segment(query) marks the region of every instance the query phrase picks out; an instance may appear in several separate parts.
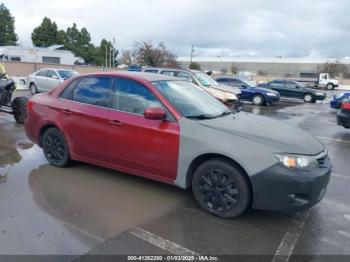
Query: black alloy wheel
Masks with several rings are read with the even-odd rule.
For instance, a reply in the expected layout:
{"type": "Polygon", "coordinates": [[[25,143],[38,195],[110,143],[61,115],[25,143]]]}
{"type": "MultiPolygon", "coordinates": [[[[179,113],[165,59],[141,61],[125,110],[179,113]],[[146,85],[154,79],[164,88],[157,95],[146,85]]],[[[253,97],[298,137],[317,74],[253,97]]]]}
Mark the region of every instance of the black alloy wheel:
{"type": "Polygon", "coordinates": [[[63,167],[67,165],[69,161],[69,153],[67,145],[63,136],[60,131],[55,128],[49,128],[44,134],[42,140],[42,145],[44,153],[45,156],[48,162],[53,165],[59,167],[63,167]]]}

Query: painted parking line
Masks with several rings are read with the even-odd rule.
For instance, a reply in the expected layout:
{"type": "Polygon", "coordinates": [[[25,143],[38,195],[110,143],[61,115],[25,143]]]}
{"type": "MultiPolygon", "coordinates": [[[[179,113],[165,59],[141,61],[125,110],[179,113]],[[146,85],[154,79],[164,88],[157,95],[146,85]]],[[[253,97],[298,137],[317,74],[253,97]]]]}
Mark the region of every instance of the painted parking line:
{"type": "Polygon", "coordinates": [[[339,142],[350,143],[350,141],[348,140],[346,140],[331,138],[319,136],[315,136],[318,138],[322,140],[331,141],[339,142]]]}
{"type": "Polygon", "coordinates": [[[288,227],[288,229],[281,242],[275,253],[273,258],[271,262],[288,262],[294,250],[296,244],[300,236],[300,232],[304,226],[305,222],[308,217],[310,213],[310,209],[305,212],[301,213],[297,213],[292,221],[292,225],[288,227]]]}
{"type": "Polygon", "coordinates": [[[341,175],[337,174],[332,174],[332,178],[333,177],[339,178],[346,179],[350,180],[350,176],[341,175]]]}
{"type": "Polygon", "coordinates": [[[129,233],[162,249],[172,254],[179,255],[189,255],[193,256],[195,255],[199,255],[199,254],[186,248],[179,245],[161,237],[146,230],[139,227],[136,227],[129,231],[129,233]]]}

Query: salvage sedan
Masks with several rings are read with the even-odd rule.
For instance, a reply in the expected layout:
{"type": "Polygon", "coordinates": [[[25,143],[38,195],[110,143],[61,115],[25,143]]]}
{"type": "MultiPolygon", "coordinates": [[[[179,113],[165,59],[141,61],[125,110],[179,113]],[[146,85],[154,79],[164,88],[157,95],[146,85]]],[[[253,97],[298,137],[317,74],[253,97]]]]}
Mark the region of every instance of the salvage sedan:
{"type": "Polygon", "coordinates": [[[28,117],[25,124],[26,135],[42,148],[48,163],[58,167],[64,167],[73,159],[106,167],[175,185],[184,189],[191,187],[195,198],[201,208],[210,213],[222,217],[235,217],[241,214],[248,208],[288,211],[295,211],[311,207],[320,201],[325,194],[331,173],[331,163],[324,145],[310,134],[300,129],[275,120],[247,113],[233,113],[222,103],[194,84],[165,75],[133,72],[88,74],[74,77],[51,92],[33,96],[28,103],[28,117]]]}

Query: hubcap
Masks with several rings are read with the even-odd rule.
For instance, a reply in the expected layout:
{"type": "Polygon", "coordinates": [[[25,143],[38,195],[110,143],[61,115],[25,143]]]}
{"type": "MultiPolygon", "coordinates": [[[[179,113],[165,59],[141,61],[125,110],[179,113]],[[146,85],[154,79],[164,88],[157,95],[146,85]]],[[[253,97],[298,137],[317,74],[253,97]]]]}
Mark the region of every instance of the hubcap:
{"type": "Polygon", "coordinates": [[[31,93],[34,94],[36,93],[36,89],[34,85],[31,85],[31,93]]]}
{"type": "Polygon", "coordinates": [[[309,102],[313,99],[312,98],[310,95],[306,95],[305,98],[306,101],[309,102]]]}
{"type": "Polygon", "coordinates": [[[331,85],[327,85],[327,89],[330,90],[331,90],[333,86],[331,85]]]}
{"type": "Polygon", "coordinates": [[[256,98],[255,96],[253,100],[254,104],[260,104],[261,103],[261,99],[258,95],[256,98]]]}
{"type": "Polygon", "coordinates": [[[64,151],[64,146],[63,142],[59,136],[53,134],[49,135],[48,135],[43,144],[43,148],[46,153],[47,159],[54,163],[60,163],[62,160],[63,159],[65,150],[64,151]]]}
{"type": "Polygon", "coordinates": [[[212,210],[219,212],[223,212],[228,211],[234,208],[237,204],[239,200],[240,194],[238,189],[235,184],[235,182],[231,176],[222,170],[215,169],[206,174],[201,176],[199,184],[199,191],[201,192],[204,203],[212,210]]]}

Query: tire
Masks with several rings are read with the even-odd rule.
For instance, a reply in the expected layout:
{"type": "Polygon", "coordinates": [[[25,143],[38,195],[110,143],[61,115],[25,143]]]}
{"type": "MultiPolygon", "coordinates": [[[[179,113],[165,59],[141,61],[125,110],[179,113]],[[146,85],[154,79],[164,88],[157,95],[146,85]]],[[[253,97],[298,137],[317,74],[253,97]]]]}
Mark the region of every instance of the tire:
{"type": "Polygon", "coordinates": [[[305,103],[311,103],[315,101],[313,100],[315,100],[313,95],[310,93],[305,93],[303,98],[305,103]]]}
{"type": "Polygon", "coordinates": [[[252,101],[253,105],[261,106],[262,105],[265,103],[264,98],[262,95],[258,94],[257,94],[253,96],[252,101]]]}
{"type": "Polygon", "coordinates": [[[11,105],[12,107],[14,117],[17,123],[23,124],[27,116],[27,107],[28,99],[25,97],[16,97],[13,101],[11,105]]]}
{"type": "Polygon", "coordinates": [[[194,197],[200,207],[207,212],[213,215],[224,218],[233,218],[240,215],[249,207],[251,200],[251,191],[248,183],[241,171],[229,162],[221,159],[213,159],[205,162],[200,165],[195,172],[192,181],[192,189],[194,197]]]}
{"type": "Polygon", "coordinates": [[[332,83],[330,83],[326,85],[326,89],[329,90],[334,90],[335,87],[334,87],[332,83]]]}
{"type": "Polygon", "coordinates": [[[37,87],[35,83],[31,83],[29,89],[30,89],[30,93],[33,95],[37,94],[38,92],[38,91],[37,87]]]}
{"type": "Polygon", "coordinates": [[[45,157],[50,164],[57,167],[64,167],[68,165],[70,161],[70,159],[68,145],[63,135],[58,129],[54,128],[48,128],[43,135],[41,144],[44,152],[45,157]]]}

